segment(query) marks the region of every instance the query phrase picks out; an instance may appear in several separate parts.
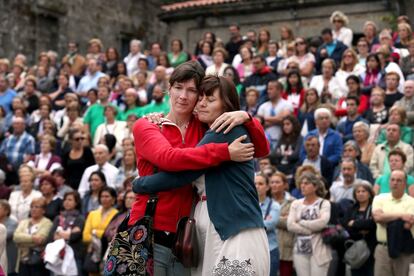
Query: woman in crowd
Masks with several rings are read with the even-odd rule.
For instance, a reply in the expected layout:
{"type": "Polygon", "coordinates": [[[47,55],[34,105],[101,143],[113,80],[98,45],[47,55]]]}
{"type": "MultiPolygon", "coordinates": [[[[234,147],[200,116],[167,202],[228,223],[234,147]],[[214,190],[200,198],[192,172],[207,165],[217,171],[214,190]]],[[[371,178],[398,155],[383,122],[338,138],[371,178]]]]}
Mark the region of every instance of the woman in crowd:
{"type": "Polygon", "coordinates": [[[57,81],[58,83],[58,89],[50,94],[49,95],[49,96],[52,101],[54,110],[60,110],[64,108],[65,106],[65,102],[64,97],[66,93],[68,93],[73,92],[72,88],[69,87],[69,75],[64,74],[60,74],[57,81]]]}
{"type": "Polygon", "coordinates": [[[356,48],[357,50],[359,63],[360,65],[365,67],[367,63],[367,58],[370,53],[369,50],[369,44],[365,37],[362,37],[358,40],[356,48]]]}
{"type": "Polygon", "coordinates": [[[54,154],[53,153],[55,149],[56,145],[56,140],[54,136],[48,135],[43,135],[41,138],[40,150],[40,154],[36,155],[32,161],[28,162],[28,165],[33,168],[38,180],[42,176],[50,174],[53,170],[61,167],[61,161],[60,157],[54,154]]]}
{"type": "MultiPolygon", "coordinates": [[[[91,254],[94,254],[93,250],[97,250],[92,245],[92,241],[94,236],[99,239],[101,239],[107,227],[112,219],[118,212],[114,206],[117,198],[116,192],[113,188],[109,187],[104,187],[99,193],[99,208],[90,212],[87,217],[84,228],[82,234],[83,239],[83,243],[88,247],[87,252],[88,254],[86,258],[90,258],[91,254]]],[[[89,272],[89,276],[96,276],[101,274],[95,272],[89,272]]],[[[84,261],[87,262],[87,260],[84,261]]]]}
{"type": "Polygon", "coordinates": [[[322,242],[321,232],[327,225],[330,218],[331,209],[330,202],[324,199],[326,192],[324,185],[320,178],[310,172],[304,172],[299,179],[300,188],[304,198],[296,200],[292,203],[289,213],[287,222],[288,230],[295,233],[295,241],[293,259],[297,275],[299,276],[306,275],[316,276],[327,275],[330,262],[332,258],[330,248],[322,242]]]}
{"type": "Polygon", "coordinates": [[[347,46],[352,48],[353,33],[351,29],[346,27],[347,26],[349,22],[348,18],[343,12],[339,11],[334,11],[331,16],[330,19],[331,24],[333,24],[333,31],[332,29],[333,38],[343,43],[347,46]]]}
{"type": "Polygon", "coordinates": [[[275,229],[277,224],[279,220],[280,210],[279,204],[274,201],[271,196],[270,192],[269,181],[267,176],[263,174],[257,174],[255,177],[255,184],[257,191],[259,199],[260,206],[262,211],[263,218],[269,243],[270,255],[270,275],[277,275],[279,268],[279,249],[277,235],[275,229]]]}
{"type": "Polygon", "coordinates": [[[115,136],[117,140],[117,149],[120,149],[122,140],[124,137],[124,131],[127,124],[123,121],[116,120],[117,115],[118,111],[116,107],[112,105],[107,105],[104,109],[105,122],[99,125],[95,133],[93,142],[94,146],[102,142],[103,137],[107,134],[111,134],[115,136]]]}
{"type": "Polygon", "coordinates": [[[310,131],[315,129],[316,128],[314,115],[315,110],[319,107],[320,103],[319,95],[317,90],[314,88],[310,88],[305,91],[303,103],[299,110],[298,117],[301,127],[301,132],[302,136],[304,136],[310,131]]]}
{"type": "Polygon", "coordinates": [[[286,57],[287,49],[288,44],[293,43],[295,38],[292,30],[289,26],[285,25],[280,28],[280,42],[279,40],[280,51],[279,55],[285,57],[286,57]]]}
{"type": "MultiPolygon", "coordinates": [[[[119,203],[117,208],[119,212],[113,217],[111,221],[106,228],[104,233],[102,237],[102,251],[103,253],[107,251],[109,243],[110,243],[115,236],[118,231],[118,227],[128,214],[131,208],[136,196],[134,192],[131,190],[128,190],[123,194],[122,203],[120,206],[119,203]]],[[[118,196],[119,198],[119,193],[118,196]]],[[[104,256],[106,255],[105,253],[104,256]]]]}
{"type": "Polygon", "coordinates": [[[340,97],[340,87],[339,80],[335,76],[335,72],[336,68],[335,61],[331,59],[325,59],[322,63],[322,74],[313,77],[310,83],[310,88],[315,88],[317,91],[320,97],[326,94],[331,95],[332,98],[337,99],[340,97]]]}
{"type": "Polygon", "coordinates": [[[228,55],[227,51],[223,48],[215,48],[213,51],[213,64],[206,68],[206,72],[205,70],[206,75],[214,75],[223,76],[224,70],[229,66],[225,61],[228,55]]]}
{"type": "Polygon", "coordinates": [[[340,95],[336,95],[339,97],[347,96],[349,91],[347,86],[346,83],[347,78],[351,75],[360,76],[365,70],[365,68],[358,63],[358,58],[356,52],[352,49],[348,49],[343,52],[341,64],[339,69],[336,73],[335,75],[338,80],[340,88],[340,95]]]}
{"type": "Polygon", "coordinates": [[[168,80],[174,70],[174,68],[170,63],[168,56],[168,54],[164,52],[161,52],[160,56],[157,59],[157,65],[160,65],[165,67],[166,69],[166,77],[168,80]]]}
{"type": "Polygon", "coordinates": [[[100,203],[99,202],[99,195],[103,188],[107,186],[107,184],[105,176],[102,172],[98,171],[95,171],[90,175],[89,180],[90,185],[89,190],[82,199],[82,207],[81,211],[83,216],[87,217],[88,213],[94,210],[98,209],[100,203]]]}
{"type": "Polygon", "coordinates": [[[78,275],[82,275],[82,263],[84,255],[84,249],[82,241],[82,233],[84,226],[85,221],[84,217],[80,214],[81,204],[81,200],[79,195],[77,191],[70,191],[65,194],[63,198],[63,209],[59,216],[54,219],[52,227],[50,231],[48,241],[52,242],[59,239],[64,239],[69,246],[72,247],[78,270],[78,275]]]}
{"type": "Polygon", "coordinates": [[[122,185],[125,179],[138,176],[138,173],[136,167],[136,159],[135,152],[133,148],[128,148],[123,150],[122,159],[121,165],[119,167],[119,171],[117,176],[116,177],[115,181],[115,185],[118,189],[122,189],[122,185]]]}
{"type": "Polygon", "coordinates": [[[380,84],[381,80],[383,77],[381,71],[381,67],[379,58],[377,54],[369,54],[366,59],[366,70],[360,76],[360,77],[362,81],[362,87],[361,89],[364,94],[371,94],[372,89],[380,84]]]}
{"type": "MultiPolygon", "coordinates": [[[[57,133],[57,137],[63,140],[64,145],[65,144],[70,141],[69,140],[68,134],[70,129],[75,127],[78,126],[83,126],[83,123],[82,118],[80,115],[80,107],[78,103],[77,102],[73,102],[66,106],[66,114],[63,118],[63,122],[60,126],[57,133]]],[[[91,90],[87,92],[91,92],[91,90]]]]}
{"type": "Polygon", "coordinates": [[[243,85],[240,80],[240,77],[237,70],[232,66],[227,66],[224,70],[223,76],[227,78],[232,81],[235,84],[238,95],[240,95],[242,88],[243,90],[243,85]]]}
{"type": "Polygon", "coordinates": [[[197,56],[197,60],[204,69],[205,69],[208,67],[213,64],[212,51],[213,53],[213,45],[212,43],[207,41],[203,41],[201,44],[201,53],[197,56]]]}
{"type": "Polygon", "coordinates": [[[371,52],[372,47],[374,44],[378,44],[379,42],[377,35],[377,27],[374,21],[367,21],[364,23],[363,30],[364,36],[367,41],[369,44],[369,51],[371,52]]]}
{"type": "MultiPolygon", "coordinates": [[[[16,245],[13,240],[13,236],[16,229],[18,225],[18,223],[15,219],[10,216],[11,212],[11,208],[9,203],[5,200],[3,198],[0,202],[0,223],[6,227],[7,231],[6,246],[7,260],[8,262],[7,267],[7,271],[8,275],[16,275],[16,271],[17,253],[17,249],[16,245]]],[[[5,269],[5,267],[2,268],[5,269]]]]}
{"type": "Polygon", "coordinates": [[[68,137],[71,144],[70,150],[63,155],[63,160],[62,165],[65,170],[65,175],[67,180],[67,184],[75,190],[77,190],[84,171],[88,167],[96,163],[91,149],[83,144],[85,139],[84,134],[78,129],[70,129],[68,137]]]}
{"type": "Polygon", "coordinates": [[[289,115],[282,119],[282,135],[276,147],[275,151],[271,153],[272,164],[275,164],[278,170],[291,178],[295,168],[295,164],[298,162],[300,149],[303,142],[303,139],[300,133],[301,130],[299,121],[294,115],[289,115]]]}
{"type": "Polygon", "coordinates": [[[105,74],[107,74],[111,78],[116,77],[117,73],[117,65],[120,59],[119,53],[118,53],[117,49],[113,47],[108,47],[105,53],[106,60],[105,61],[105,74]]]}
{"type": "Polygon", "coordinates": [[[346,103],[346,98],[349,96],[355,96],[359,101],[358,109],[357,110],[358,114],[363,114],[368,110],[369,104],[369,96],[362,94],[361,93],[361,89],[360,78],[354,75],[351,75],[347,77],[346,81],[348,89],[348,92],[347,96],[341,97],[338,101],[336,107],[335,115],[339,117],[342,116],[346,116],[347,114],[346,103]]]}
{"type": "Polygon", "coordinates": [[[271,36],[269,30],[265,28],[262,28],[259,32],[258,36],[257,45],[257,54],[259,54],[265,56],[265,57],[268,56],[268,45],[271,38],[271,36]]]}
{"type": "Polygon", "coordinates": [[[372,202],[375,195],[370,182],[358,180],[354,185],[353,197],[355,201],[355,203],[352,208],[346,211],[343,221],[343,225],[350,235],[350,239],[357,241],[363,239],[367,242],[368,247],[370,250],[370,257],[360,268],[351,270],[352,276],[374,276],[374,253],[377,242],[376,239],[376,224],[373,219],[372,214],[372,202]]]}
{"type": "Polygon", "coordinates": [[[168,58],[169,62],[173,68],[174,68],[188,60],[188,55],[187,53],[183,51],[183,44],[181,40],[179,39],[174,39],[172,40],[171,41],[171,52],[168,53],[168,58]]]}
{"type": "MultiPolygon", "coordinates": [[[[269,275],[269,254],[268,241],[264,228],[262,213],[259,204],[256,190],[254,186],[254,170],[252,160],[243,163],[227,162],[212,170],[194,171],[189,171],[177,173],[168,173],[162,172],[149,176],[141,177],[135,180],[134,191],[141,193],[150,193],[187,185],[195,180],[199,197],[206,199],[198,202],[195,211],[194,216],[197,221],[198,243],[200,250],[199,266],[193,270],[192,275],[211,275],[215,273],[221,275],[226,271],[231,270],[230,263],[239,261],[243,267],[239,273],[252,273],[258,275],[269,275]],[[236,202],[244,202],[243,207],[236,202]],[[218,182],[225,185],[213,185],[218,182]],[[231,222],[226,218],[233,217],[231,222]]],[[[211,126],[215,120],[223,113],[240,109],[237,93],[233,84],[223,77],[208,76],[201,82],[200,99],[196,107],[198,111],[198,120],[211,126]]],[[[244,127],[235,127],[225,135],[208,131],[199,145],[212,142],[227,142],[247,133],[244,127]]],[[[194,149],[187,148],[182,150],[190,151],[194,149]]]]}
{"type": "Polygon", "coordinates": [[[409,42],[412,38],[412,29],[410,25],[406,23],[399,23],[398,26],[398,31],[399,41],[394,44],[394,47],[399,48],[403,48],[407,49],[409,45],[409,42]]]}
{"type": "Polygon", "coordinates": [[[46,200],[41,197],[33,200],[30,205],[30,218],[26,218],[20,221],[17,228],[13,239],[17,246],[18,250],[18,275],[25,276],[29,275],[34,276],[44,276],[49,274],[45,267],[41,254],[45,247],[48,235],[52,226],[52,222],[44,216],[46,205],[46,200]]]}
{"type": "Polygon", "coordinates": [[[368,124],[362,121],[354,123],[352,131],[353,137],[359,148],[361,152],[360,161],[363,164],[369,166],[370,161],[372,155],[375,148],[375,144],[369,141],[370,132],[370,128],[368,124]]]}
{"type": "Polygon", "coordinates": [[[307,43],[303,37],[297,37],[295,41],[296,53],[294,57],[298,59],[300,71],[300,75],[310,79],[313,73],[315,62],[315,58],[313,54],[308,51],[308,47],[307,43]]]}
{"type": "Polygon", "coordinates": [[[11,213],[19,222],[29,217],[30,210],[30,206],[33,200],[42,196],[42,194],[33,188],[35,178],[35,174],[32,168],[26,165],[22,165],[19,169],[19,175],[20,185],[19,183],[20,190],[13,191],[10,196],[9,201],[11,208],[11,213]]]}
{"type": "Polygon", "coordinates": [[[52,221],[54,220],[56,216],[58,216],[62,208],[62,200],[57,194],[57,187],[54,176],[49,175],[45,175],[40,179],[39,184],[39,189],[41,192],[46,201],[45,213],[45,217],[46,217],[52,221]]]}
{"type": "Polygon", "coordinates": [[[294,110],[294,113],[297,117],[299,110],[299,109],[302,105],[304,100],[304,92],[303,84],[301,78],[301,76],[298,71],[294,70],[289,71],[289,72],[287,76],[286,85],[286,90],[284,91],[283,92],[281,96],[285,99],[293,106],[294,110]]]}
{"type": "Polygon", "coordinates": [[[280,172],[276,172],[270,177],[269,182],[270,186],[270,190],[272,197],[275,201],[279,203],[280,207],[280,213],[279,220],[276,226],[277,237],[278,239],[280,262],[279,260],[279,270],[280,276],[289,276],[293,275],[293,254],[294,234],[288,231],[287,226],[287,220],[289,213],[290,207],[295,198],[290,195],[287,191],[289,187],[288,180],[284,174],[280,172]]]}
{"type": "Polygon", "coordinates": [[[244,108],[246,112],[247,112],[253,117],[257,115],[258,107],[259,92],[256,87],[252,86],[247,88],[245,93],[246,97],[246,107],[244,108]]]}
{"type": "Polygon", "coordinates": [[[252,61],[253,55],[253,51],[249,48],[243,45],[240,49],[240,54],[242,61],[236,68],[240,78],[241,83],[242,82],[253,73],[253,66],[252,61]]]}

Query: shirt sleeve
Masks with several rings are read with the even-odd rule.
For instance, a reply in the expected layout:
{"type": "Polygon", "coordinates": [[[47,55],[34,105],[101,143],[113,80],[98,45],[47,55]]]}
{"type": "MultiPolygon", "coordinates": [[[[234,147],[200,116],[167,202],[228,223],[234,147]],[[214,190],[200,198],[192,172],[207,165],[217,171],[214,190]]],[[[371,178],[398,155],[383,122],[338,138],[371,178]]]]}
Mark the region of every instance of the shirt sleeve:
{"type": "Polygon", "coordinates": [[[267,139],[262,126],[258,120],[254,118],[250,118],[252,119],[250,120],[244,124],[248,131],[255,149],[255,155],[253,155],[257,158],[263,157],[268,155],[270,151],[270,147],[269,142],[267,139]]]}
{"type": "Polygon", "coordinates": [[[140,119],[135,123],[133,131],[136,153],[141,156],[162,170],[174,171],[187,170],[195,170],[202,169],[217,165],[222,162],[230,160],[230,155],[228,149],[228,144],[224,142],[219,142],[207,144],[200,147],[192,148],[174,148],[160,131],[159,127],[154,124],[149,123],[146,119],[140,119]]]}

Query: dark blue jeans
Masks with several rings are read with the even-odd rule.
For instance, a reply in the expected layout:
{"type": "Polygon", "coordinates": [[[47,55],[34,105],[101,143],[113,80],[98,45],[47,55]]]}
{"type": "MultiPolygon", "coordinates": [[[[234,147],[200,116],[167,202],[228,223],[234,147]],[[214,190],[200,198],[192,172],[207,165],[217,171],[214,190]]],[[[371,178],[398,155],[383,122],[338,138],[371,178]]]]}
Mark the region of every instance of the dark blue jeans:
{"type": "Polygon", "coordinates": [[[279,271],[279,252],[278,248],[276,248],[270,251],[270,276],[277,276],[279,271]]]}

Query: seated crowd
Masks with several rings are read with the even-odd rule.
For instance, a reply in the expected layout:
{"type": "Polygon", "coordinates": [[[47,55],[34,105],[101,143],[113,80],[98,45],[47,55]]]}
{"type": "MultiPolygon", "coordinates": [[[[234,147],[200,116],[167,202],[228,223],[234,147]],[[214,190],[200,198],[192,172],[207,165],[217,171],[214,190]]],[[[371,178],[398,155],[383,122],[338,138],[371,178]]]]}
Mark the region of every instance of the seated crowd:
{"type": "Polygon", "coordinates": [[[352,275],[408,275],[409,265],[414,262],[414,246],[410,246],[414,229],[414,43],[409,17],[399,16],[397,29],[377,30],[376,22],[368,21],[358,30],[347,28],[348,17],[337,10],[329,19],[333,27],[324,29],[315,37],[295,37],[288,25],[280,28],[280,39],[273,41],[271,32],[264,28],[242,34],[238,25],[229,26],[229,42],[224,42],[212,32],[206,32],[197,44],[193,53],[185,50],[180,39],[172,39],[169,53],[156,41],[145,50],[140,40],[131,40],[129,54],[122,59],[116,47],[105,48],[99,38],[89,40],[87,53],[83,55],[76,42],[68,42],[68,52],[60,58],[54,51],[41,52],[34,64],[28,64],[26,56],[18,53],[13,61],[0,57],[0,275],[66,275],[99,275],[108,246],[136,198],[131,188],[133,179],[138,176],[132,130],[135,121],[149,113],[169,113],[168,79],[175,67],[189,60],[198,60],[207,74],[223,76],[232,80],[237,88],[242,109],[261,121],[271,147],[270,156],[257,160],[256,186],[260,203],[273,202],[278,206],[277,218],[264,215],[264,220],[271,220],[276,239],[269,240],[271,250],[278,249],[279,256],[272,269],[282,276],[299,275],[344,275],[350,264],[345,265],[346,240],[365,240],[370,253],[368,259],[359,267],[350,267],[352,275]],[[342,235],[334,242],[327,240],[325,232],[333,224],[342,235]],[[57,258],[64,259],[67,265],[53,266],[57,258]],[[353,31],[362,31],[362,36],[354,36],[353,31]]]}

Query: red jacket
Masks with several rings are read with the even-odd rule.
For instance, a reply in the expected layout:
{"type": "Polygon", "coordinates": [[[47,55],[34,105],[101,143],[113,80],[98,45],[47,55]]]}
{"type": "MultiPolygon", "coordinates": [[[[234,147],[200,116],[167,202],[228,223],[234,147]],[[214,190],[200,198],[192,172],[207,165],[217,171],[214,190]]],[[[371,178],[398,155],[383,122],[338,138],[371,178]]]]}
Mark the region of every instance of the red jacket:
{"type": "MultiPolygon", "coordinates": [[[[163,123],[161,128],[154,124],[150,123],[145,119],[138,120],[135,124],[133,130],[139,175],[144,176],[153,174],[154,170],[154,165],[161,171],[170,171],[197,170],[215,166],[224,161],[230,161],[230,156],[228,150],[228,145],[224,143],[218,144],[215,143],[204,145],[200,147],[195,147],[205,134],[206,129],[204,125],[193,116],[188,126],[184,137],[183,138],[178,127],[172,123],[163,123]]],[[[190,214],[192,202],[192,186],[188,185],[183,187],[158,193],[158,201],[154,218],[154,229],[171,232],[175,232],[177,223],[180,218],[190,214]]],[[[245,124],[248,130],[252,140],[255,145],[255,156],[259,157],[266,156],[269,152],[269,144],[265,136],[261,125],[255,118],[253,120],[245,124]]],[[[132,208],[129,223],[131,225],[144,215],[148,195],[138,194],[132,208]]]]}
{"type": "MultiPolygon", "coordinates": [[[[359,99],[360,101],[357,112],[362,115],[366,111],[368,110],[369,104],[369,97],[366,95],[361,95],[359,99]]],[[[344,101],[345,102],[346,101],[346,97],[343,97],[339,99],[337,104],[336,107],[335,115],[339,117],[346,116],[347,114],[346,108],[343,108],[342,106],[344,101]]]]}

